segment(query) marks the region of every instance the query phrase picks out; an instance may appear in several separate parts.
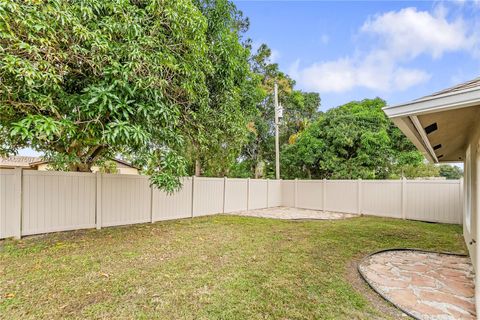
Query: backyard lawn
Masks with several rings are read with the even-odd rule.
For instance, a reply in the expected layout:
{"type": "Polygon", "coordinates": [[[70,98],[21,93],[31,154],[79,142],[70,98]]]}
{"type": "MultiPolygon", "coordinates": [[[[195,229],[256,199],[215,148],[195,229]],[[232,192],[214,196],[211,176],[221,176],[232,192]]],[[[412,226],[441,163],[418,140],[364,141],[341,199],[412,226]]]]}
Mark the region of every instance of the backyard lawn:
{"type": "Polygon", "coordinates": [[[367,254],[383,248],[407,247],[456,252],[465,252],[460,226],[436,224],[380,218],[364,217],[333,221],[285,221],[257,218],[220,215],[199,218],[133,226],[61,233],[23,239],[0,241],[0,317],[6,319],[61,318],[174,319],[353,319],[389,318],[388,312],[383,312],[377,303],[366,297],[365,292],[370,290],[362,283],[351,280],[357,276],[352,261],[357,261],[367,254]]]}

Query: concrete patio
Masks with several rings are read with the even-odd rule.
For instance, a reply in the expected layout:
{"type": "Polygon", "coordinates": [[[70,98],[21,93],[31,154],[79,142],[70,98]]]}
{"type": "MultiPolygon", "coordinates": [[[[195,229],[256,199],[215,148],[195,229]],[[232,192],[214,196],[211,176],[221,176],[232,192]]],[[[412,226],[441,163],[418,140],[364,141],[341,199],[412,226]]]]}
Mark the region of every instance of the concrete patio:
{"type": "Polygon", "coordinates": [[[296,208],[280,206],[281,207],[276,207],[252,210],[244,211],[233,212],[229,214],[235,215],[255,217],[269,218],[287,220],[301,220],[305,219],[310,220],[334,220],[350,218],[358,216],[354,214],[342,213],[325,211],[296,208]]]}
{"type": "Polygon", "coordinates": [[[359,270],[370,285],[379,293],[403,311],[419,319],[476,319],[474,293],[474,274],[472,265],[469,257],[463,256],[416,251],[395,250],[381,252],[368,257],[359,266],[359,270]]]}

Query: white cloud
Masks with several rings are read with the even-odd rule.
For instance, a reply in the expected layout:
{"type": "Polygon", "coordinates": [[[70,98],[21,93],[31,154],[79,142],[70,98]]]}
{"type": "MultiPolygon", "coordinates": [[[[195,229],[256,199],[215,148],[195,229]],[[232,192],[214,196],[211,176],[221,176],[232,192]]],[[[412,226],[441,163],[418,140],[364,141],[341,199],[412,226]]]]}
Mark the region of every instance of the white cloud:
{"type": "Polygon", "coordinates": [[[404,90],[412,86],[417,85],[426,81],[430,78],[430,75],[424,71],[416,69],[397,67],[389,63],[380,63],[368,62],[368,58],[364,61],[358,61],[348,58],[343,58],[337,60],[314,64],[301,70],[297,70],[292,74],[297,74],[301,80],[302,86],[309,90],[317,90],[321,92],[330,92],[339,93],[347,91],[355,87],[362,87],[374,90],[386,91],[393,90],[404,90]]]}
{"type": "Polygon", "coordinates": [[[300,71],[301,81],[310,89],[321,89],[321,91],[338,92],[346,91],[356,85],[356,72],[354,67],[349,59],[341,59],[322,63],[314,64],[300,71]]]}
{"type": "Polygon", "coordinates": [[[378,15],[364,23],[360,30],[362,32],[371,34],[383,42],[384,46],[389,49],[392,55],[400,57],[413,58],[424,53],[429,54],[435,58],[439,58],[445,52],[462,50],[470,48],[473,44],[473,38],[469,37],[468,31],[465,23],[460,18],[453,21],[447,21],[445,9],[443,6],[437,6],[434,14],[424,11],[418,11],[414,8],[409,8],[403,9],[397,12],[388,12],[382,15],[378,15]]]}
{"type": "Polygon", "coordinates": [[[335,60],[317,62],[301,68],[298,60],[291,66],[292,75],[304,89],[325,92],[345,92],[356,87],[361,87],[373,90],[384,91],[400,91],[425,82],[430,78],[430,74],[422,70],[406,66],[409,62],[422,55],[430,56],[435,59],[440,58],[445,52],[464,51],[475,52],[475,47],[478,43],[478,33],[472,29],[460,18],[449,21],[445,7],[437,6],[434,13],[408,8],[397,11],[393,11],[371,17],[360,28],[359,35],[367,40],[369,45],[366,51],[357,50],[357,54],[343,57],[335,60]]]}
{"type": "Polygon", "coordinates": [[[408,69],[400,67],[395,70],[392,81],[393,82],[393,86],[399,90],[404,90],[412,86],[425,82],[429,80],[431,76],[423,70],[413,69],[408,69]]]}

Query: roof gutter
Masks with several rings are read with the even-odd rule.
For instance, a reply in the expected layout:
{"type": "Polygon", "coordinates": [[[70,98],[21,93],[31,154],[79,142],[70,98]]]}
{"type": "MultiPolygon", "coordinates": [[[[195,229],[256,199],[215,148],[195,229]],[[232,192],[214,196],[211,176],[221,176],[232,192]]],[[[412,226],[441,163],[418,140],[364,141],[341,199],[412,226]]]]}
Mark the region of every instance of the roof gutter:
{"type": "Polygon", "coordinates": [[[473,89],[465,90],[437,96],[428,97],[410,102],[405,104],[383,107],[384,112],[391,118],[418,115],[425,113],[436,112],[478,105],[480,104],[480,88],[475,88],[473,89]]]}

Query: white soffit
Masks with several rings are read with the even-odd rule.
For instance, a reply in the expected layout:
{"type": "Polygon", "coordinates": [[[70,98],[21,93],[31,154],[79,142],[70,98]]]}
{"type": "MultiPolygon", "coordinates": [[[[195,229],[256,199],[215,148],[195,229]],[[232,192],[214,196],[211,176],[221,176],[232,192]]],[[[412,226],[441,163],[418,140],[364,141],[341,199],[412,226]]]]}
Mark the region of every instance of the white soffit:
{"type": "Polygon", "coordinates": [[[383,109],[386,114],[430,161],[434,162],[443,161],[447,162],[456,161],[462,161],[464,144],[472,126],[476,126],[480,118],[480,78],[476,79],[438,93],[400,105],[388,106],[383,109]],[[438,129],[428,134],[424,128],[433,123],[438,124],[438,129]],[[455,111],[460,108],[464,110],[455,111]]]}

